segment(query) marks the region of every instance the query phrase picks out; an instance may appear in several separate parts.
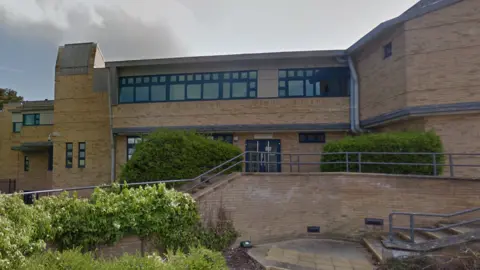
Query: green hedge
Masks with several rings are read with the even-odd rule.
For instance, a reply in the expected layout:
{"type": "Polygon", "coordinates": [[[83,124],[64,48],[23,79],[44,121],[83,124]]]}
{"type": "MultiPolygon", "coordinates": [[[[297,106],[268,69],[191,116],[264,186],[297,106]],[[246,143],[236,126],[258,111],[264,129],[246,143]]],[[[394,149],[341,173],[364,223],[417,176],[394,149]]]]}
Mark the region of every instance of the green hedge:
{"type": "MultiPolygon", "coordinates": [[[[141,143],[136,146],[136,150],[132,157],[125,165],[122,169],[120,177],[122,181],[126,181],[131,183],[160,180],[187,179],[191,179],[236,156],[241,154],[241,150],[237,147],[231,144],[210,139],[203,135],[192,132],[168,130],[159,130],[148,135],[141,143]]],[[[239,166],[229,171],[241,170],[241,164],[239,166]]]]}
{"type": "Polygon", "coordinates": [[[156,255],[152,255],[144,257],[137,255],[124,255],[119,258],[107,259],[101,258],[97,258],[91,253],[83,253],[78,250],[72,250],[61,252],[47,252],[30,257],[26,261],[21,267],[18,267],[19,270],[63,270],[67,269],[72,270],[135,270],[139,269],[146,270],[182,270],[186,269],[197,270],[227,270],[226,262],[221,253],[208,250],[204,248],[192,248],[188,254],[178,252],[175,254],[171,252],[166,255],[166,259],[156,255]]]}
{"type": "MultiPolygon", "coordinates": [[[[345,152],[376,152],[427,153],[443,153],[443,148],[440,137],[432,131],[430,132],[401,132],[387,133],[369,134],[352,137],[348,137],[338,141],[327,143],[324,148],[325,155],[322,156],[322,162],[345,162],[341,164],[321,164],[321,170],[325,172],[344,172],[348,170],[346,165],[347,155],[345,152]],[[329,154],[327,153],[344,153],[342,154],[329,154]]],[[[408,154],[374,154],[362,153],[360,157],[356,154],[350,153],[348,157],[349,162],[357,162],[360,158],[362,162],[393,163],[425,163],[432,164],[434,159],[433,155],[408,154]]],[[[361,164],[361,172],[378,173],[399,174],[434,175],[434,166],[430,165],[401,165],[361,164]]],[[[440,175],[443,171],[444,155],[436,155],[436,174],[440,175]]],[[[349,172],[360,172],[359,165],[349,163],[349,172]]]]}

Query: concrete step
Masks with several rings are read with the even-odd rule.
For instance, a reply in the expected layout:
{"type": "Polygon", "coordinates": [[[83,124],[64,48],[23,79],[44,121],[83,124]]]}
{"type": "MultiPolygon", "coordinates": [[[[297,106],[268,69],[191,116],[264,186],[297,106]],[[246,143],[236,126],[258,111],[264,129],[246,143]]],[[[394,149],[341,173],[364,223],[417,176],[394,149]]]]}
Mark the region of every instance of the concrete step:
{"type": "MultiPolygon", "coordinates": [[[[475,228],[468,226],[457,226],[459,227],[455,227],[446,229],[445,230],[452,232],[454,234],[462,234],[472,232],[477,228],[475,228]]],[[[440,227],[447,226],[449,225],[447,224],[439,224],[440,227]]]]}
{"type": "Polygon", "coordinates": [[[369,252],[372,254],[374,261],[381,262],[383,261],[383,258],[384,248],[382,244],[380,239],[374,238],[363,238],[363,243],[369,252]]]}
{"type": "Polygon", "coordinates": [[[447,230],[440,230],[442,231],[430,232],[422,232],[425,236],[433,240],[435,239],[439,239],[451,236],[453,234],[447,230]]]}
{"type": "MultiPolygon", "coordinates": [[[[414,237],[414,243],[422,243],[430,240],[429,238],[422,234],[418,232],[415,232],[414,237]]],[[[403,232],[397,232],[397,234],[402,240],[407,241],[411,241],[411,239],[410,234],[402,231],[403,232]]]]}

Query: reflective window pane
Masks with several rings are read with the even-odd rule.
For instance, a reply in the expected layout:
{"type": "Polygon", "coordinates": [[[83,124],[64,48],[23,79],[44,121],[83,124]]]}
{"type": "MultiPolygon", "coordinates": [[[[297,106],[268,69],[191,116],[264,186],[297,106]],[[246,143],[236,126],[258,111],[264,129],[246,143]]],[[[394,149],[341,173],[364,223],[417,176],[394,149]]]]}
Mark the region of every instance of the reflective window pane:
{"type": "Polygon", "coordinates": [[[306,86],[306,96],[314,96],[314,84],[312,84],[307,81],[306,86]]]}
{"type": "Polygon", "coordinates": [[[185,75],[180,75],[178,78],[179,81],[181,82],[185,81],[185,75]]]}
{"type": "Polygon", "coordinates": [[[251,90],[250,92],[249,90],[249,97],[254,98],[252,97],[256,97],[256,91],[251,90]]]}
{"type": "Polygon", "coordinates": [[[195,80],[202,80],[202,75],[201,74],[197,74],[196,76],[195,74],[195,80]]]}
{"type": "Polygon", "coordinates": [[[122,78],[121,80],[121,84],[126,84],[127,83],[127,79],[126,78],[122,78]]]}
{"type": "Polygon", "coordinates": [[[140,87],[136,87],[135,90],[135,101],[140,102],[150,101],[149,100],[149,87],[147,86],[142,86],[140,87]]]}
{"type": "Polygon", "coordinates": [[[172,82],[176,82],[177,80],[177,76],[170,76],[170,81],[172,82]]]}
{"type": "Polygon", "coordinates": [[[286,76],[286,71],[281,70],[280,72],[279,70],[279,77],[281,78],[285,78],[286,76]]]}
{"type": "Polygon", "coordinates": [[[232,74],[233,79],[239,79],[239,73],[237,72],[233,73],[232,74]]]}
{"type": "Polygon", "coordinates": [[[154,76],[156,77],[152,77],[152,83],[157,83],[158,81],[158,77],[154,76]]]}
{"type": "Polygon", "coordinates": [[[187,99],[201,99],[201,84],[189,84],[191,85],[187,85],[187,99]]]}
{"type": "Polygon", "coordinates": [[[128,84],[133,84],[134,83],[134,79],[132,78],[128,78],[128,84]]]}
{"type": "Polygon", "coordinates": [[[142,82],[142,78],[138,77],[135,79],[135,83],[138,84],[142,82]]]}
{"type": "Polygon", "coordinates": [[[223,96],[224,100],[226,98],[230,98],[230,96],[231,84],[229,83],[223,83],[223,96]]]}
{"type": "Polygon", "coordinates": [[[286,95],[286,91],[284,90],[279,90],[279,95],[280,97],[284,97],[286,95]]]}
{"type": "Polygon", "coordinates": [[[194,76],[191,74],[187,76],[187,80],[189,81],[193,81],[194,76]]]}
{"type": "Polygon", "coordinates": [[[249,78],[252,79],[256,79],[257,77],[257,72],[253,71],[252,70],[249,74],[249,78]]]}
{"type": "Polygon", "coordinates": [[[280,81],[279,84],[280,87],[285,87],[286,86],[286,82],[284,81],[280,81]]]}
{"type": "Polygon", "coordinates": [[[82,151],[80,152],[79,153],[79,157],[81,158],[85,158],[85,153],[86,152],[82,151]]]}
{"type": "Polygon", "coordinates": [[[236,82],[232,84],[232,97],[234,98],[247,97],[247,89],[248,87],[246,82],[236,82]]]}
{"type": "Polygon", "coordinates": [[[224,79],[230,79],[230,73],[224,73],[223,76],[224,79]]]}
{"type": "Polygon", "coordinates": [[[255,89],[256,87],[256,82],[250,82],[250,89],[255,89]]]}
{"type": "Polygon", "coordinates": [[[166,101],[166,85],[154,85],[152,86],[151,87],[151,101],[166,101]]]}
{"type": "Polygon", "coordinates": [[[203,92],[203,99],[218,99],[219,97],[219,83],[206,83],[202,86],[204,87],[203,92]]]}
{"type": "Polygon", "coordinates": [[[204,75],[204,80],[210,80],[211,78],[211,74],[207,74],[209,73],[205,74],[204,75]]]}
{"type": "Polygon", "coordinates": [[[247,79],[248,77],[248,73],[246,72],[242,72],[241,75],[241,79],[247,79]]]}
{"type": "Polygon", "coordinates": [[[304,76],[304,74],[303,70],[298,70],[297,72],[297,76],[302,77],[304,76]]]}
{"type": "Polygon", "coordinates": [[[185,85],[183,84],[174,84],[170,86],[169,97],[170,95],[170,100],[184,100],[185,98],[185,85]]]}
{"type": "Polygon", "coordinates": [[[166,82],[166,76],[161,76],[160,78],[160,82],[166,82]]]}
{"type": "Polygon", "coordinates": [[[295,75],[295,71],[288,71],[288,77],[294,77],[295,75]]]}
{"type": "Polygon", "coordinates": [[[311,70],[307,70],[306,73],[307,76],[309,77],[313,76],[313,71],[311,70]]]}
{"type": "Polygon", "coordinates": [[[79,160],[79,166],[84,167],[85,165],[85,160],[83,159],[81,160],[79,160]]]}
{"type": "Polygon", "coordinates": [[[219,74],[218,73],[214,73],[213,75],[212,73],[212,79],[214,80],[218,80],[219,78],[219,74]]]}
{"type": "Polygon", "coordinates": [[[129,102],[133,102],[134,100],[134,87],[121,87],[120,90],[120,94],[119,101],[120,103],[129,102]]]}
{"type": "Polygon", "coordinates": [[[80,151],[81,150],[85,150],[85,143],[80,143],[79,146],[80,151]]]}
{"type": "Polygon", "coordinates": [[[149,83],[150,81],[150,77],[144,77],[143,79],[143,83],[149,83]]]}
{"type": "Polygon", "coordinates": [[[288,96],[303,96],[304,94],[304,81],[302,80],[293,80],[288,82],[288,96]]]}

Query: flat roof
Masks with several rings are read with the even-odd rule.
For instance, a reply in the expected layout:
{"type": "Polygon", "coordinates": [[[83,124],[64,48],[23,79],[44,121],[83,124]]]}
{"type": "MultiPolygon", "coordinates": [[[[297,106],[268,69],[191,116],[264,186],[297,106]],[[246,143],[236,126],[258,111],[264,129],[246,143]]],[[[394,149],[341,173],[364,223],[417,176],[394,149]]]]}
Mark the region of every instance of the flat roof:
{"type": "Polygon", "coordinates": [[[236,61],[267,60],[275,60],[301,58],[341,57],[346,56],[346,50],[318,50],[316,51],[294,51],[278,52],[256,53],[239,54],[219,55],[203,56],[181,57],[150,59],[129,60],[104,62],[106,67],[119,67],[140,66],[159,65],[182,64],[205,63],[236,61]]]}

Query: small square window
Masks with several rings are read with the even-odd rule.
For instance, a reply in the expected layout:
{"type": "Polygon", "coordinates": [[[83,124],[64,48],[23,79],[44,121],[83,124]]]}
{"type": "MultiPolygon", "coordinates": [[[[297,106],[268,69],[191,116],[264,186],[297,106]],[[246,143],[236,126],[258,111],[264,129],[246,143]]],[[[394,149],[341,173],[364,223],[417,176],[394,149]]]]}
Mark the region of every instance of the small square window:
{"type": "Polygon", "coordinates": [[[181,82],[185,81],[185,76],[184,75],[180,75],[178,78],[179,81],[181,82]]]}
{"type": "Polygon", "coordinates": [[[152,76],[152,83],[157,83],[158,81],[158,77],[154,76],[153,78],[152,76]]]}
{"type": "Polygon", "coordinates": [[[294,77],[295,75],[295,71],[288,71],[288,77],[294,77]]]}
{"type": "Polygon", "coordinates": [[[248,77],[248,73],[246,72],[242,72],[241,75],[241,79],[247,79],[248,77]]]}
{"type": "Polygon", "coordinates": [[[211,78],[211,74],[204,74],[204,78],[203,76],[204,80],[210,80],[211,78]]]}
{"type": "Polygon", "coordinates": [[[313,76],[313,71],[311,70],[307,70],[306,72],[306,76],[309,77],[313,76]]]}
{"type": "Polygon", "coordinates": [[[142,83],[142,78],[138,77],[135,79],[135,83],[137,84],[142,83]]]}
{"type": "Polygon", "coordinates": [[[14,122],[13,125],[13,131],[14,133],[18,133],[21,132],[22,124],[24,123],[20,122],[14,122]]]}
{"type": "Polygon", "coordinates": [[[280,81],[279,84],[280,87],[285,87],[286,86],[286,82],[284,81],[280,81]]]}
{"type": "Polygon", "coordinates": [[[195,80],[202,80],[202,75],[200,74],[196,74],[195,76],[195,80]]]}
{"type": "Polygon", "coordinates": [[[256,96],[256,91],[252,90],[250,91],[249,92],[249,97],[253,98],[254,97],[256,96]]]}
{"type": "Polygon", "coordinates": [[[284,90],[279,90],[279,95],[280,97],[284,97],[286,95],[286,91],[284,90]]]}
{"type": "Polygon", "coordinates": [[[287,74],[286,71],[282,70],[280,71],[279,72],[279,77],[281,78],[285,78],[287,74]]]}
{"type": "Polygon", "coordinates": [[[194,76],[191,74],[187,76],[187,80],[189,81],[193,81],[194,76]]]}
{"type": "Polygon", "coordinates": [[[126,78],[122,78],[121,81],[121,83],[122,85],[127,83],[127,82],[126,78]]]}
{"type": "Polygon", "coordinates": [[[223,76],[224,79],[230,79],[230,73],[224,73],[223,76]]]}
{"type": "Polygon", "coordinates": [[[134,87],[130,86],[126,87],[121,87],[120,90],[119,101],[120,103],[124,103],[133,102],[134,100],[134,87]]]}
{"type": "Polygon", "coordinates": [[[384,59],[391,57],[393,52],[392,51],[392,44],[391,42],[387,44],[384,47],[384,59]]]}
{"type": "Polygon", "coordinates": [[[134,79],[132,78],[128,78],[128,84],[133,84],[134,83],[134,79]]]}
{"type": "Polygon", "coordinates": [[[177,80],[177,76],[174,76],[174,75],[170,77],[170,81],[172,82],[176,82],[177,80]]]}
{"type": "Polygon", "coordinates": [[[219,74],[218,73],[214,73],[213,75],[212,73],[212,79],[214,80],[218,80],[219,78],[219,74]]]}
{"type": "Polygon", "coordinates": [[[325,133],[321,133],[316,132],[312,133],[299,133],[299,143],[325,143],[325,133]]]}
{"type": "Polygon", "coordinates": [[[249,78],[252,79],[256,79],[257,77],[257,72],[253,71],[252,70],[249,74],[249,78]]]}
{"type": "Polygon", "coordinates": [[[239,79],[239,73],[236,72],[232,74],[233,79],[239,79]]]}
{"type": "Polygon", "coordinates": [[[143,79],[143,83],[149,83],[150,81],[150,77],[144,77],[143,79]]]}
{"type": "Polygon", "coordinates": [[[302,77],[304,76],[304,71],[302,70],[298,70],[297,72],[297,76],[302,77]]]}
{"type": "Polygon", "coordinates": [[[256,87],[256,82],[250,82],[250,89],[255,89],[256,87]]]}
{"type": "Polygon", "coordinates": [[[166,82],[166,76],[161,76],[160,78],[160,82],[166,82]]]}

